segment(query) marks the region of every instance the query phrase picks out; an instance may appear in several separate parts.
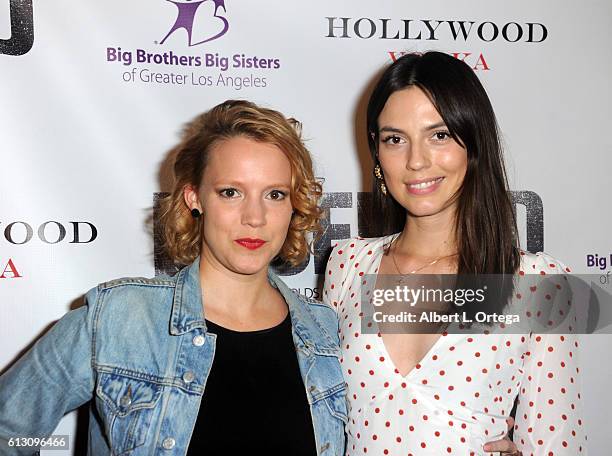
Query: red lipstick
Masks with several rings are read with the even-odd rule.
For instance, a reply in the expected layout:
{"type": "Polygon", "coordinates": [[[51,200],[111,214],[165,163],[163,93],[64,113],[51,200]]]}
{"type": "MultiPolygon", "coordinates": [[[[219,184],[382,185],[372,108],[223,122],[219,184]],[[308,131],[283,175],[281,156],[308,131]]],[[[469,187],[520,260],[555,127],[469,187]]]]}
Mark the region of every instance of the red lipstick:
{"type": "Polygon", "coordinates": [[[248,238],[243,238],[235,240],[235,242],[242,246],[248,248],[246,249],[254,250],[259,248],[264,245],[266,241],[260,239],[248,238]]]}

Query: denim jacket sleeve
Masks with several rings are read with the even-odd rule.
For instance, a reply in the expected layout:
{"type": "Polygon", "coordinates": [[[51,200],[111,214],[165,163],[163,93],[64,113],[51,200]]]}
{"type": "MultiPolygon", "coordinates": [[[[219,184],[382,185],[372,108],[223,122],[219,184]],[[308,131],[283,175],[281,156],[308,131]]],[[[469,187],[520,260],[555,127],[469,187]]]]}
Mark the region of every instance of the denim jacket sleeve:
{"type": "Polygon", "coordinates": [[[92,366],[92,345],[94,325],[93,317],[98,290],[94,288],[87,293],[85,306],[69,312],[63,317],[23,356],[6,372],[0,378],[0,455],[25,454],[15,447],[9,447],[9,439],[15,438],[48,436],[53,432],[61,418],[68,412],[78,407],[92,398],[94,386],[94,376],[92,366]]]}

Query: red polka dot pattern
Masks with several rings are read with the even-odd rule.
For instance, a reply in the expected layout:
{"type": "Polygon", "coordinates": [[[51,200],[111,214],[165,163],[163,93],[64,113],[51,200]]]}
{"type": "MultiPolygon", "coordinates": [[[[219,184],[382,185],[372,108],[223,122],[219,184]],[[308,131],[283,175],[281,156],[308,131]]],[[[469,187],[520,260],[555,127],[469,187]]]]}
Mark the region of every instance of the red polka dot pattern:
{"type": "MultiPolygon", "coordinates": [[[[468,454],[483,455],[482,444],[502,438],[507,432],[506,418],[518,396],[518,407],[515,420],[514,442],[525,455],[560,455],[573,456],[586,454],[586,438],[581,412],[576,336],[569,327],[566,334],[545,334],[537,335],[496,332],[488,334],[445,334],[438,339],[420,362],[405,376],[401,375],[390,358],[380,334],[361,334],[361,319],[360,288],[366,274],[377,274],[384,246],[393,240],[393,236],[368,239],[356,238],[338,243],[331,254],[324,277],[323,301],[335,309],[340,319],[340,335],[343,354],[341,362],[346,382],[349,411],[347,455],[415,455],[468,454]]],[[[521,276],[526,278],[531,274],[558,274],[568,269],[549,255],[524,253],[521,257],[521,276]]],[[[554,291],[535,288],[524,290],[516,299],[551,303],[555,301],[554,291]]],[[[524,312],[535,316],[537,309],[530,308],[524,312]]]]}

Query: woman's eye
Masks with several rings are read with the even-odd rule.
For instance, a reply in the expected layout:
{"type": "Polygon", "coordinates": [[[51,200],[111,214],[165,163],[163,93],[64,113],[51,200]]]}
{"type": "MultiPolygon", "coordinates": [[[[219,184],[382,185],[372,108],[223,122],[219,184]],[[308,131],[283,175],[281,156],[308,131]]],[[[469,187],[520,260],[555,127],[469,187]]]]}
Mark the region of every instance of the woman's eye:
{"type": "Polygon", "coordinates": [[[286,196],[285,192],[283,192],[279,190],[272,190],[269,194],[270,199],[275,200],[281,200],[285,198],[286,196]]]}
{"type": "Polygon", "coordinates": [[[236,189],[232,188],[228,188],[220,191],[219,193],[222,197],[229,198],[233,198],[237,196],[238,195],[238,191],[236,189]]]}
{"type": "Polygon", "coordinates": [[[386,144],[398,145],[403,143],[403,139],[400,136],[396,135],[389,135],[391,136],[383,137],[382,142],[386,144]]]}
{"type": "Polygon", "coordinates": [[[448,139],[451,137],[449,132],[447,131],[438,131],[434,133],[434,139],[441,141],[448,139]]]}

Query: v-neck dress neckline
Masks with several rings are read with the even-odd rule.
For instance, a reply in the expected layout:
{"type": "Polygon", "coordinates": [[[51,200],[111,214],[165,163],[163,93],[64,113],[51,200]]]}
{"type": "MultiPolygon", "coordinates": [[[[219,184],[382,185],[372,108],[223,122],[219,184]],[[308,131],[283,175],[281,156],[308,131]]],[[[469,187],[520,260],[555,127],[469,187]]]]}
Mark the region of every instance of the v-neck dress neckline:
{"type": "MultiPolygon", "coordinates": [[[[377,335],[375,339],[380,353],[380,358],[384,358],[384,363],[386,364],[391,375],[398,376],[403,380],[409,380],[411,375],[420,368],[425,360],[432,356],[438,349],[438,345],[443,344],[443,335],[441,334],[421,358],[407,373],[402,375],[390,355],[383,338],[381,334],[380,328],[378,328],[377,335]]],[[[373,265],[375,272],[373,275],[375,280],[378,281],[379,273],[385,249],[398,237],[400,233],[396,233],[384,238],[384,242],[377,247],[376,252],[376,256],[373,260],[373,265]]],[[[375,321],[374,325],[378,325],[375,321]]]]}

